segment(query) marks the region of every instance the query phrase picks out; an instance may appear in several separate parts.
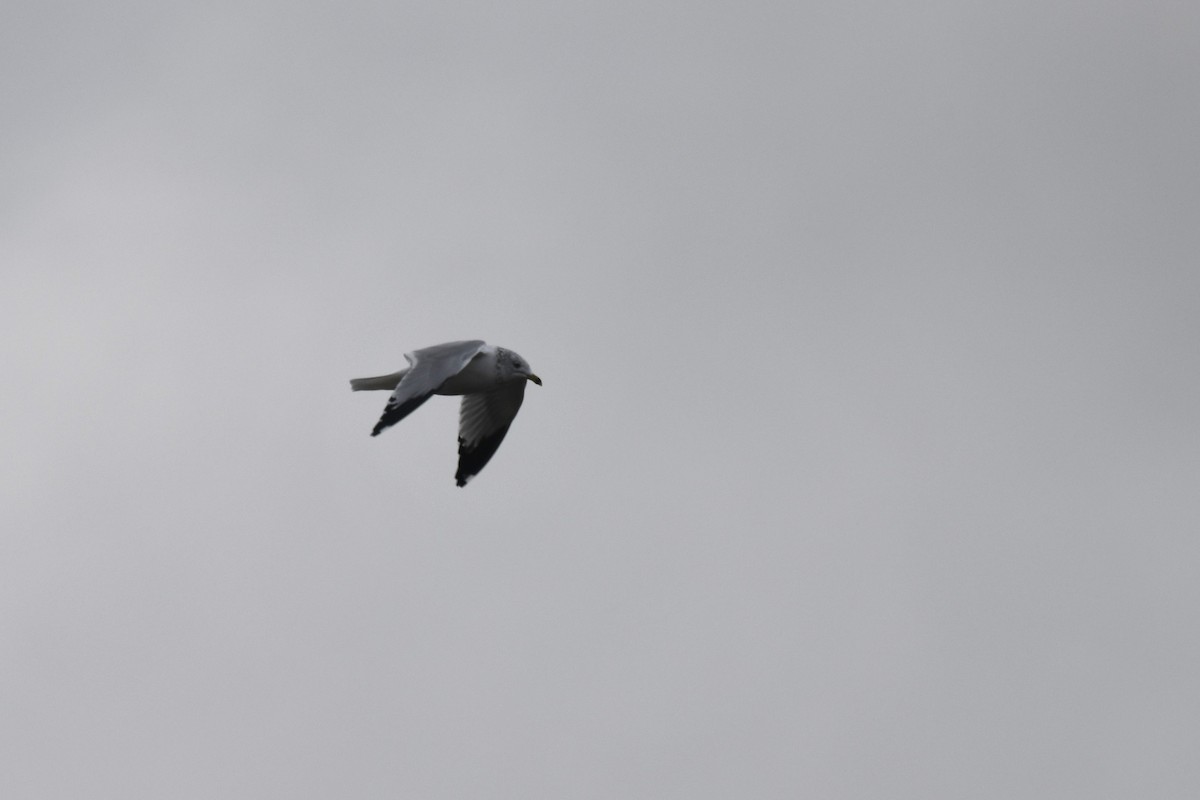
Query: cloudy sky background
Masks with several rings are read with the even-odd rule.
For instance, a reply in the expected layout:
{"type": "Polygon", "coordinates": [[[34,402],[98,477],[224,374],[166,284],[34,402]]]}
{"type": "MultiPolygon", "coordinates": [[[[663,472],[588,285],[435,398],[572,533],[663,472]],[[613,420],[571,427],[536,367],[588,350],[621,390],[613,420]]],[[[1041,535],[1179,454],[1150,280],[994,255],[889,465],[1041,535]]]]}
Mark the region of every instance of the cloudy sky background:
{"type": "Polygon", "coordinates": [[[53,3],[16,1],[0,10],[0,452],[0,794],[7,798],[839,798],[1186,797],[1200,794],[1200,426],[1200,159],[1200,9],[1169,2],[845,3],[53,3]],[[456,401],[436,400],[377,440],[368,437],[386,395],[348,392],[348,378],[397,370],[407,349],[476,336],[518,350],[541,375],[497,457],[466,490],[454,487],[456,401]]]}

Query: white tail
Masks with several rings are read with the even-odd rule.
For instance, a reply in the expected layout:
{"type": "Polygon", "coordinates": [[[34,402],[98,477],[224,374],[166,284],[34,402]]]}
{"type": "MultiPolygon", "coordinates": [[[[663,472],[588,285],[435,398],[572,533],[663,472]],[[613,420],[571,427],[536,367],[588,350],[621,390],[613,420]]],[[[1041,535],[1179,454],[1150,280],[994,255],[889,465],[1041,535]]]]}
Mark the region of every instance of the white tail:
{"type": "Polygon", "coordinates": [[[381,376],[364,378],[352,379],[350,383],[352,391],[375,390],[385,390],[390,391],[394,390],[402,378],[408,372],[407,368],[398,372],[381,376]]]}

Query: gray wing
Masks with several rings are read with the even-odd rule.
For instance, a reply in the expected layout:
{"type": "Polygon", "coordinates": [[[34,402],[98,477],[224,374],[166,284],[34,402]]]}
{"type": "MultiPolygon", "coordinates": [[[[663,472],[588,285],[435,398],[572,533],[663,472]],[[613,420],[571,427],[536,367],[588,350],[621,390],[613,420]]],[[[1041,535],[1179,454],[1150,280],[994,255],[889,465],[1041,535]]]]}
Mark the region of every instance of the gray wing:
{"type": "Polygon", "coordinates": [[[370,435],[376,436],[388,427],[400,421],[426,401],[450,378],[462,371],[486,344],[482,340],[473,340],[447,343],[417,350],[404,354],[410,366],[390,397],[383,413],[370,435]]]}
{"type": "Polygon", "coordinates": [[[525,379],[506,383],[491,391],[464,396],[460,410],[459,461],[456,476],[457,486],[463,486],[483,468],[493,456],[503,440],[522,403],[526,384],[525,379]]]}

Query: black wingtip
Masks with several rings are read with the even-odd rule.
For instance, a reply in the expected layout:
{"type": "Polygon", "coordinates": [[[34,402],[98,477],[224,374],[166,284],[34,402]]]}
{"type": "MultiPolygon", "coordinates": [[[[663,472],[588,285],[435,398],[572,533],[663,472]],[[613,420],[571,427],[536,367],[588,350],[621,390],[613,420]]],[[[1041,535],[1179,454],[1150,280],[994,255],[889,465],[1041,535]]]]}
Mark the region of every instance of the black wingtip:
{"type": "Polygon", "coordinates": [[[429,399],[433,394],[428,394],[412,398],[396,406],[390,401],[374,428],[371,435],[375,437],[389,427],[399,422],[429,399]]]}
{"type": "Polygon", "coordinates": [[[464,486],[484,468],[493,456],[503,440],[510,426],[505,425],[494,432],[489,436],[480,440],[472,447],[468,447],[465,441],[459,436],[459,461],[456,476],[459,486],[464,486]]]}

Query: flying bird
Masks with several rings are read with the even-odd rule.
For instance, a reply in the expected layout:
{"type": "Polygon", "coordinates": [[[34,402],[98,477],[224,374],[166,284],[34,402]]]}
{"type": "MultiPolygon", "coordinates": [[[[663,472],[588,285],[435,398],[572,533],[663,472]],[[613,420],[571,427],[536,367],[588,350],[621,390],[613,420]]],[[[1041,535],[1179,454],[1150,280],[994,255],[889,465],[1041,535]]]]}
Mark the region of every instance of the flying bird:
{"type": "Polygon", "coordinates": [[[465,486],[490,460],[502,442],[522,403],[527,380],[541,386],[542,380],[531,371],[529,364],[515,352],[476,340],[440,344],[405,353],[409,366],[397,372],[377,377],[351,379],[351,391],[374,390],[392,390],[392,394],[371,435],[375,436],[405,418],[433,395],[463,395],[460,413],[458,466],[455,477],[458,487],[465,486]]]}

